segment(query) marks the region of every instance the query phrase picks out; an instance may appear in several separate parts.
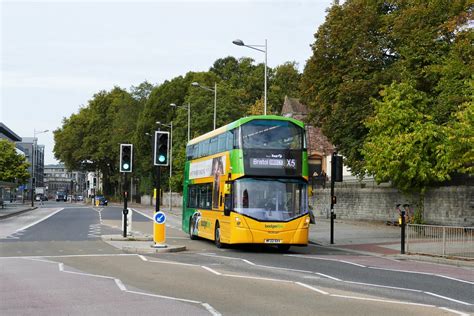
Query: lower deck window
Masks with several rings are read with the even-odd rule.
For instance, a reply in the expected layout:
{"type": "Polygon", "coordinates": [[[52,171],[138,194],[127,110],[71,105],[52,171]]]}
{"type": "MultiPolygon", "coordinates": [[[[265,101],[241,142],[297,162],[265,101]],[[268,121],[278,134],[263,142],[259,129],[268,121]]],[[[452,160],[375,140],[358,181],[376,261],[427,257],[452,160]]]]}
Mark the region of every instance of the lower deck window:
{"type": "Polygon", "coordinates": [[[201,184],[193,185],[189,186],[188,191],[188,207],[191,208],[207,209],[211,209],[212,197],[212,184],[207,183],[205,184],[201,184]]]}

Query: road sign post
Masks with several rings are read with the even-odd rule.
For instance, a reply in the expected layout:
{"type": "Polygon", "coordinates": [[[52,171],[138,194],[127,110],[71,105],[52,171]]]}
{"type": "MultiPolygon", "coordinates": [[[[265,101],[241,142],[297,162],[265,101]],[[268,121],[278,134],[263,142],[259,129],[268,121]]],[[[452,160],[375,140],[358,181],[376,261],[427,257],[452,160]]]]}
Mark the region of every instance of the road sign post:
{"type": "Polygon", "coordinates": [[[154,216],[154,228],[153,226],[154,246],[152,247],[159,248],[165,248],[168,246],[165,244],[166,238],[166,225],[165,227],[166,220],[166,216],[163,212],[159,211],[161,212],[156,212],[154,216]]]}

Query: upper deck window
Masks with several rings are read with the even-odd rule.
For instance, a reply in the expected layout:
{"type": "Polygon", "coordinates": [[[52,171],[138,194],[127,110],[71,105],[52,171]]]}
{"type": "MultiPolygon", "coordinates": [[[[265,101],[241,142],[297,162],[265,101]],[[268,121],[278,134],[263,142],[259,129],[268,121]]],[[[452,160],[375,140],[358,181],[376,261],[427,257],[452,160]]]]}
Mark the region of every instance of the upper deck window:
{"type": "Polygon", "coordinates": [[[242,139],[242,144],[244,149],[292,149],[301,150],[303,147],[304,130],[300,127],[288,121],[270,120],[256,120],[246,123],[241,127],[242,139]]]}

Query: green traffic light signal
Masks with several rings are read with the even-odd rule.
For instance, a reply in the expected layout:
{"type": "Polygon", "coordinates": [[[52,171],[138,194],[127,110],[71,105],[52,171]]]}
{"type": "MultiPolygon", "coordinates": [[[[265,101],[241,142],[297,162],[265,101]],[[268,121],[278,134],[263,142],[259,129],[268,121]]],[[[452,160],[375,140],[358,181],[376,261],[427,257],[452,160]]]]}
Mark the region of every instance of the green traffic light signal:
{"type": "Polygon", "coordinates": [[[120,144],[120,172],[130,172],[132,171],[133,153],[133,145],[131,144],[120,144]]]}
{"type": "Polygon", "coordinates": [[[169,162],[169,132],[163,131],[156,131],[155,134],[155,140],[154,161],[154,165],[159,166],[168,166],[169,162]]]}

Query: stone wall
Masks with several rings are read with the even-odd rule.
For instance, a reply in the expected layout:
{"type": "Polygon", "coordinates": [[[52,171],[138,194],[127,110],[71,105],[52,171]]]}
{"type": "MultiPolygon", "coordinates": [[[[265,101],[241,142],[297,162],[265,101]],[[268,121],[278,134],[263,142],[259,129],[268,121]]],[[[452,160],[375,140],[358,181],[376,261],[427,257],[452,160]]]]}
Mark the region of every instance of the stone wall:
{"type": "MultiPolygon", "coordinates": [[[[172,192],[171,196],[172,198],[172,206],[179,207],[183,206],[182,205],[182,193],[172,192]]],[[[141,197],[141,204],[144,205],[155,205],[155,199],[150,200],[151,197],[148,195],[144,195],[142,196],[141,197]]],[[[163,192],[162,198],[160,202],[162,203],[159,203],[163,206],[168,206],[169,204],[169,192],[163,192]]]]}
{"type": "MultiPolygon", "coordinates": [[[[337,202],[334,208],[337,218],[344,219],[368,220],[383,221],[392,221],[397,219],[396,209],[395,208],[396,204],[409,204],[413,205],[416,201],[413,197],[408,197],[401,194],[395,189],[385,185],[368,185],[363,183],[348,185],[336,184],[335,191],[337,202]]],[[[435,188],[428,191],[425,198],[424,217],[425,223],[430,224],[457,226],[474,226],[474,191],[472,186],[446,186],[448,187],[435,188]]],[[[327,217],[330,209],[330,190],[328,186],[324,189],[320,189],[314,190],[314,194],[310,199],[310,204],[316,217],[327,217]]]]}

